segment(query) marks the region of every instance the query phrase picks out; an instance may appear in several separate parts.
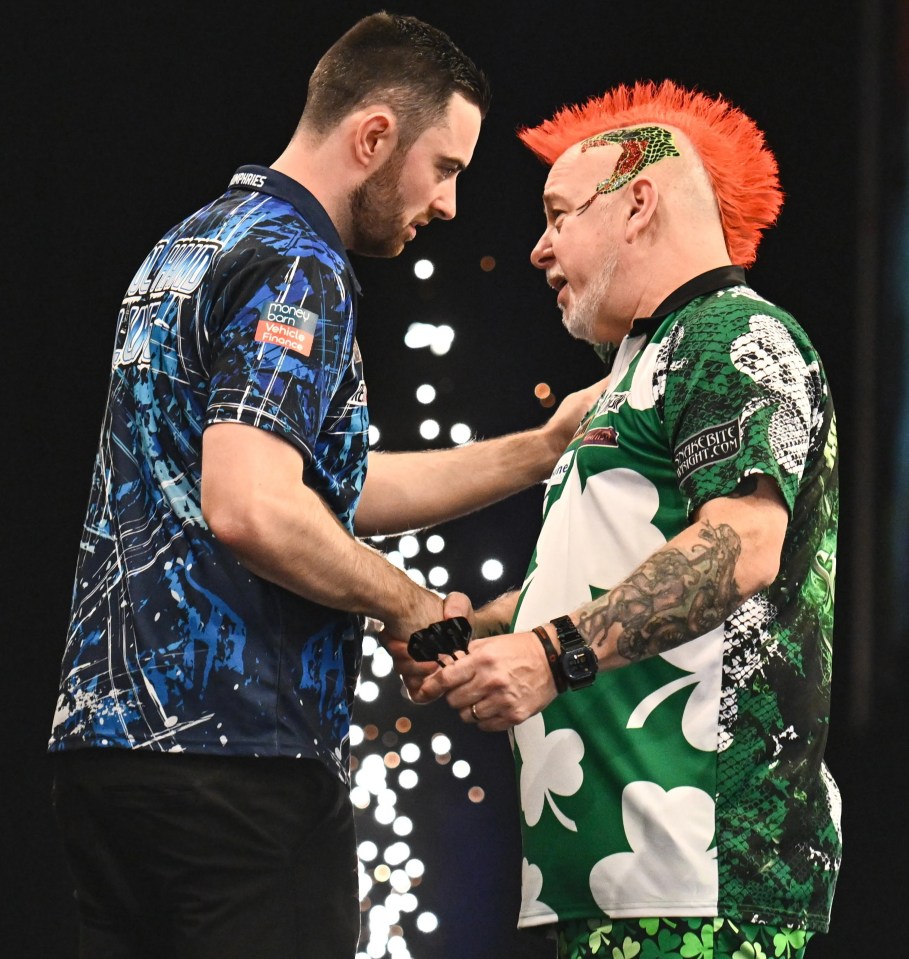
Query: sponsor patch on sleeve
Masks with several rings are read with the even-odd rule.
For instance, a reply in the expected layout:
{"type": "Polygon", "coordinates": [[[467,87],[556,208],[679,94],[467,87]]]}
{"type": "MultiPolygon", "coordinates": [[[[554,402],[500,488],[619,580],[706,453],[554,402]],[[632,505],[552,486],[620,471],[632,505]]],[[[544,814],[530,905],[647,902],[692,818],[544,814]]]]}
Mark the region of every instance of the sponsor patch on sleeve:
{"type": "Polygon", "coordinates": [[[275,345],[308,357],[311,353],[316,327],[319,317],[313,312],[301,307],[276,301],[272,301],[262,306],[254,338],[258,342],[275,345]]]}
{"type": "Polygon", "coordinates": [[[560,485],[564,480],[570,469],[575,454],[573,450],[567,450],[560,458],[556,464],[546,486],[550,487],[560,485]]]}
{"type": "Polygon", "coordinates": [[[615,427],[611,426],[604,427],[595,427],[587,431],[582,442],[584,446],[592,445],[614,447],[618,448],[619,444],[618,440],[619,434],[615,427]]]}
{"type": "Polygon", "coordinates": [[[729,459],[737,454],[741,446],[741,431],[739,423],[737,419],[705,428],[682,442],[675,452],[675,462],[678,479],[681,483],[689,476],[700,468],[729,459]]]}

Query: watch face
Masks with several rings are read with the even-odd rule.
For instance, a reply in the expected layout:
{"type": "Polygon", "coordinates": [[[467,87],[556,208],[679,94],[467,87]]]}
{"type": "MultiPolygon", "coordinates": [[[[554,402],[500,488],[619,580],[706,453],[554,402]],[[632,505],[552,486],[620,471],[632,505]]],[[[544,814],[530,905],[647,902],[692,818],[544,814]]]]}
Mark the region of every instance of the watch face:
{"type": "Polygon", "coordinates": [[[595,654],[591,648],[586,645],[563,654],[562,661],[565,676],[569,683],[592,679],[596,672],[597,662],[595,654]]]}

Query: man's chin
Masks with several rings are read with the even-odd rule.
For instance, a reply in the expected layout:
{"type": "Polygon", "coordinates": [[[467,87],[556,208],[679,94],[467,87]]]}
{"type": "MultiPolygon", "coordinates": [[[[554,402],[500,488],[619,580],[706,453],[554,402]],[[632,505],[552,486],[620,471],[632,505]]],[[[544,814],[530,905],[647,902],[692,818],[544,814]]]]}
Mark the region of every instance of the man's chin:
{"type": "Polygon", "coordinates": [[[403,252],[405,245],[404,241],[398,239],[393,241],[390,240],[381,244],[377,243],[371,244],[367,247],[354,248],[353,252],[363,256],[377,258],[393,258],[398,256],[403,252]]]}
{"type": "Polygon", "coordinates": [[[594,345],[597,341],[592,332],[586,324],[578,321],[574,317],[562,310],[562,323],[567,332],[575,339],[594,345]]]}

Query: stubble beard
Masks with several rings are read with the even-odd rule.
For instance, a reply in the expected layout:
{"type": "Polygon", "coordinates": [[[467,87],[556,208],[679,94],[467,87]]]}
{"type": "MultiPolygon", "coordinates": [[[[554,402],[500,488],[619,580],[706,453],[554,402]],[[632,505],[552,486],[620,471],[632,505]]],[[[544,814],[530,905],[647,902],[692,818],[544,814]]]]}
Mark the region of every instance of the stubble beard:
{"type": "Polygon", "coordinates": [[[384,164],[351,193],[349,198],[352,237],[350,248],[358,254],[377,257],[394,257],[402,252],[404,245],[404,202],[401,191],[401,175],[406,154],[401,150],[396,150],[384,164]]]}
{"type": "Polygon", "coordinates": [[[608,294],[616,271],[618,260],[618,251],[613,249],[606,258],[599,273],[585,291],[578,298],[574,305],[562,309],[562,322],[569,334],[577,339],[594,344],[602,341],[602,334],[597,332],[602,325],[600,319],[600,312],[608,294]]]}

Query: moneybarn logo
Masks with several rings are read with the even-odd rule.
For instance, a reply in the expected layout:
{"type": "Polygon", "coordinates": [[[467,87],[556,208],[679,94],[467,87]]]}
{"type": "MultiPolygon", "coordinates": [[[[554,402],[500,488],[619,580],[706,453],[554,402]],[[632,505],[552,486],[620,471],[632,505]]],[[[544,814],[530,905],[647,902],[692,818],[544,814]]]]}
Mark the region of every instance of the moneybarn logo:
{"type": "Polygon", "coordinates": [[[706,428],[684,441],[674,454],[679,481],[683,480],[697,470],[705,466],[726,460],[736,455],[741,446],[741,430],[738,420],[732,420],[725,423],[706,428]]]}
{"type": "Polygon", "coordinates": [[[313,312],[301,307],[272,300],[260,309],[260,316],[255,335],[256,341],[292,350],[304,356],[309,356],[312,349],[318,316],[313,312]]]}

